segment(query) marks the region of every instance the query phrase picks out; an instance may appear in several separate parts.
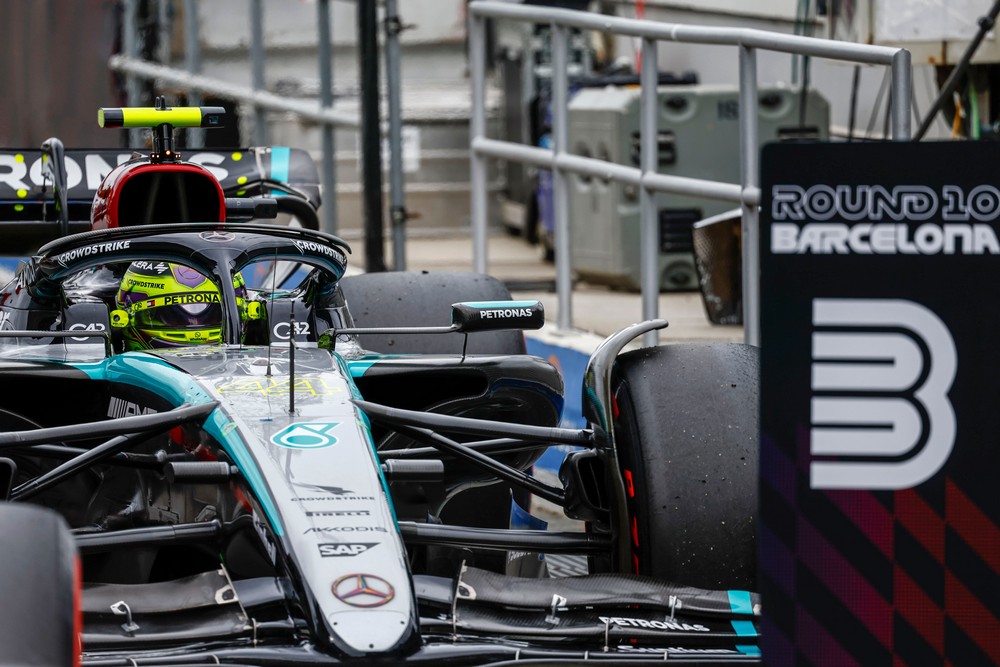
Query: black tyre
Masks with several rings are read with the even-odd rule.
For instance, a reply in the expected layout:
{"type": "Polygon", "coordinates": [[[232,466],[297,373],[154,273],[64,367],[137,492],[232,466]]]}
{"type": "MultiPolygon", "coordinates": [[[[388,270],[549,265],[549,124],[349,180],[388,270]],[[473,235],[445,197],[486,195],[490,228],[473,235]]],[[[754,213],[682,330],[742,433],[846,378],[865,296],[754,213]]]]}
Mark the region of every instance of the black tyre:
{"type": "Polygon", "coordinates": [[[0,665],[63,666],[77,664],[73,657],[78,653],[79,619],[77,606],[76,551],[73,539],[64,521],[58,514],[40,507],[26,504],[0,503],[0,560],[0,655],[0,665]]]}
{"type": "MultiPolygon", "coordinates": [[[[448,326],[451,322],[451,304],[462,301],[487,301],[510,300],[510,292],[502,282],[493,277],[471,272],[381,272],[344,277],[340,284],[356,326],[363,327],[398,326],[448,326]]],[[[360,335],[360,343],[365,349],[385,353],[461,354],[465,337],[457,334],[433,335],[391,335],[360,335]]],[[[468,344],[468,354],[525,354],[525,344],[520,331],[491,331],[470,334],[468,344]]]]}
{"type": "Polygon", "coordinates": [[[682,584],[713,589],[755,589],[757,564],[756,533],[759,421],[758,349],[745,344],[666,345],[625,353],[618,358],[612,387],[619,413],[615,423],[616,443],[627,486],[634,491],[628,502],[633,545],[633,566],[638,572],[682,584]]]}

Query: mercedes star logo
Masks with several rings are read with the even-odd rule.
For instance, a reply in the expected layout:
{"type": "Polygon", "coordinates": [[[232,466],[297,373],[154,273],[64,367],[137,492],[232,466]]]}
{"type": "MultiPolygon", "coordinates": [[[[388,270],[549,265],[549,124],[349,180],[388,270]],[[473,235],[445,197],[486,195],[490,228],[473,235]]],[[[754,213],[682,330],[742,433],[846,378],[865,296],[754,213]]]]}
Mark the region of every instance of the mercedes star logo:
{"type": "Polygon", "coordinates": [[[366,574],[350,574],[339,578],[332,584],[332,591],[335,597],[346,604],[357,607],[375,607],[384,605],[394,598],[394,587],[382,578],[374,575],[366,574]]]}
{"type": "Polygon", "coordinates": [[[199,236],[206,241],[217,242],[228,242],[233,241],[236,237],[234,233],[222,231],[212,231],[208,232],[202,232],[199,236]]]}

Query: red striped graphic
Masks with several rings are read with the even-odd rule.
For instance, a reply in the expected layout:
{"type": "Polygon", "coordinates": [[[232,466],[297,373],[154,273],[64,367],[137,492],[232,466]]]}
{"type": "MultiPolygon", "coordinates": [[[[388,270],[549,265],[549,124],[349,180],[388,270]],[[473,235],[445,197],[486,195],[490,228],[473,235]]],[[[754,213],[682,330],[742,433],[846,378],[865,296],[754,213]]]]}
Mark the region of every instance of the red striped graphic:
{"type": "Polygon", "coordinates": [[[863,667],[845,649],[836,638],[830,635],[825,627],[819,623],[802,607],[798,606],[796,610],[797,647],[811,663],[817,667],[863,667]]]}
{"type": "Polygon", "coordinates": [[[877,547],[890,561],[894,557],[893,522],[893,515],[868,492],[840,492],[828,492],[827,497],[862,531],[872,544],[877,547]]]}
{"type": "Polygon", "coordinates": [[[932,508],[912,489],[897,491],[895,497],[895,518],[939,563],[944,563],[945,523],[939,513],[932,508]]]}
{"type": "Polygon", "coordinates": [[[961,581],[956,578],[952,572],[946,570],[945,589],[945,612],[980,649],[990,657],[994,664],[1000,665],[1000,619],[993,615],[961,581]]]}
{"type": "Polygon", "coordinates": [[[964,542],[996,573],[1000,574],[1000,528],[970,500],[971,499],[949,478],[946,482],[946,520],[964,542]]]}
{"type": "Polygon", "coordinates": [[[908,574],[897,565],[894,569],[894,605],[897,613],[909,623],[934,649],[938,655],[942,655],[944,651],[944,619],[942,611],[934,601],[910,578],[908,574]]]}
{"type": "Polygon", "coordinates": [[[798,554],[809,554],[809,559],[800,562],[811,570],[831,594],[835,595],[867,627],[874,637],[886,647],[892,649],[893,619],[892,606],[853,566],[814,526],[800,517],[798,524],[798,554]]]}

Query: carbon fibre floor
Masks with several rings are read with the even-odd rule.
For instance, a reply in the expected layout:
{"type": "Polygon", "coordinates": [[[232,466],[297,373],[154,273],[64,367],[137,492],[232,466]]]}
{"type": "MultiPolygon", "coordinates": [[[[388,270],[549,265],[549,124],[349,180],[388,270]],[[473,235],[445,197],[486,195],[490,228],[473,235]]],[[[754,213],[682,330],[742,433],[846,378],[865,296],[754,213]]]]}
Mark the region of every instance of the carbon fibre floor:
{"type": "Polygon", "coordinates": [[[556,578],[561,577],[578,576],[588,574],[588,566],[586,557],[578,555],[556,554],[547,554],[545,558],[547,569],[550,577],[556,578]]]}

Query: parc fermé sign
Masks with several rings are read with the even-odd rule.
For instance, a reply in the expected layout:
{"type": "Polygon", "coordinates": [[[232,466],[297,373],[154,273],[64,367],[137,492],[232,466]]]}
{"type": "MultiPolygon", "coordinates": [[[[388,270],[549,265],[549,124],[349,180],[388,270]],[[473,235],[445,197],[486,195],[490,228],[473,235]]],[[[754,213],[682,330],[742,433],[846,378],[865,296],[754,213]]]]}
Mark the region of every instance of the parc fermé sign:
{"type": "Polygon", "coordinates": [[[763,607],[762,652],[766,665],[906,666],[1000,664],[1000,265],[1000,144],[985,142],[963,143],[771,144],[762,156],[761,295],[761,440],[760,587],[763,607]]]}

